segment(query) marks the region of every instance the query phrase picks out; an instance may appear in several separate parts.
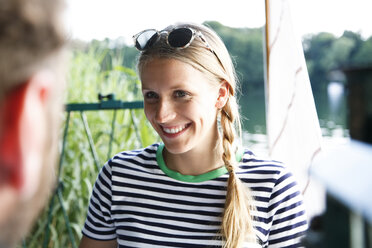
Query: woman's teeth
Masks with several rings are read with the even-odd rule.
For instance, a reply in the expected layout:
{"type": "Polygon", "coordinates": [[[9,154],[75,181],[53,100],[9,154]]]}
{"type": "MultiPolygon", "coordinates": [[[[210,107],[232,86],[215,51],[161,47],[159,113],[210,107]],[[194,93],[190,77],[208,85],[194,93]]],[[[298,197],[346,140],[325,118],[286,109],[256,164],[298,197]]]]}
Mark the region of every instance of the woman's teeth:
{"type": "Polygon", "coordinates": [[[167,128],[163,127],[164,132],[172,134],[175,134],[180,132],[186,128],[186,124],[185,126],[174,128],[167,128]]]}

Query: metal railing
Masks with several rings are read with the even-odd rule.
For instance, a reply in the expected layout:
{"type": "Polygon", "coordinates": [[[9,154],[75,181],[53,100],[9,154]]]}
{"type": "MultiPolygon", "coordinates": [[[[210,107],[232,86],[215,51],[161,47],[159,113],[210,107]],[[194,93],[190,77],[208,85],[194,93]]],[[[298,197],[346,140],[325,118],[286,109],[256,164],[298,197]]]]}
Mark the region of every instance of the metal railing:
{"type": "MultiPolygon", "coordinates": [[[[104,95],[99,94],[98,96],[99,102],[93,103],[71,103],[66,105],[65,109],[66,113],[66,117],[61,150],[58,167],[57,180],[58,184],[53,195],[50,200],[47,217],[47,223],[45,228],[45,232],[42,244],[43,248],[48,247],[50,236],[50,228],[53,218],[53,210],[57,200],[62,208],[63,217],[71,244],[73,248],[77,247],[77,243],[74,236],[66,210],[63,203],[63,194],[62,196],[63,188],[62,171],[67,140],[69,130],[71,113],[74,112],[79,112],[81,119],[89,145],[89,148],[94,161],[95,166],[98,171],[101,169],[101,165],[99,161],[96,148],[93,139],[91,130],[88,123],[87,117],[85,113],[87,111],[92,111],[113,110],[113,116],[111,122],[111,129],[108,147],[107,159],[111,157],[113,138],[114,138],[116,118],[118,110],[127,110],[131,111],[131,121],[135,131],[136,136],[141,145],[141,136],[139,132],[138,123],[135,115],[133,111],[136,109],[143,109],[143,101],[124,102],[119,100],[115,100],[115,94],[104,95]]],[[[27,247],[26,241],[23,241],[22,246],[25,248],[27,247]]]]}

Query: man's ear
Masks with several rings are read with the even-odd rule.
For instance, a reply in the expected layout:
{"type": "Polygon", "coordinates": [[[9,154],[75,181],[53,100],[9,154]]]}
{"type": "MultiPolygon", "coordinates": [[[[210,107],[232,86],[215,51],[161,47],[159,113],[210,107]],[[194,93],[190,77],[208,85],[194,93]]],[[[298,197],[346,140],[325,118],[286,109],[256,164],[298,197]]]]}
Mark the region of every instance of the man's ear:
{"type": "Polygon", "coordinates": [[[5,186],[11,186],[14,188],[19,189],[22,184],[22,163],[21,154],[20,133],[21,125],[20,125],[24,108],[27,88],[29,83],[24,83],[18,86],[5,96],[3,100],[0,104],[0,180],[0,187],[5,186]]]}
{"type": "Polygon", "coordinates": [[[11,187],[21,194],[28,195],[39,185],[31,185],[29,181],[33,182],[39,179],[38,175],[40,174],[43,152],[45,148],[46,126],[46,108],[48,103],[47,99],[51,89],[52,81],[49,73],[40,72],[33,76],[27,81],[14,89],[6,95],[0,105],[0,187],[5,186],[11,187]]]}
{"type": "Polygon", "coordinates": [[[215,106],[217,107],[215,108],[222,109],[224,107],[229,97],[229,90],[230,86],[228,82],[226,81],[224,81],[220,86],[218,94],[218,97],[215,106]]]}

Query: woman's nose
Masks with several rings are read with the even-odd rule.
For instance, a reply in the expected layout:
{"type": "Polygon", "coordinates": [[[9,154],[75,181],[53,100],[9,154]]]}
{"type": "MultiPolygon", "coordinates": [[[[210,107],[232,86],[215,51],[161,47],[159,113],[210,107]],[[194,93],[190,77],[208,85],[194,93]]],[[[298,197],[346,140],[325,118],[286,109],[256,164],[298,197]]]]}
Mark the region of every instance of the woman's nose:
{"type": "Polygon", "coordinates": [[[167,100],[162,100],[160,101],[159,101],[156,112],[156,116],[155,117],[157,122],[160,123],[165,123],[175,118],[176,114],[175,109],[172,103],[167,100]]]}

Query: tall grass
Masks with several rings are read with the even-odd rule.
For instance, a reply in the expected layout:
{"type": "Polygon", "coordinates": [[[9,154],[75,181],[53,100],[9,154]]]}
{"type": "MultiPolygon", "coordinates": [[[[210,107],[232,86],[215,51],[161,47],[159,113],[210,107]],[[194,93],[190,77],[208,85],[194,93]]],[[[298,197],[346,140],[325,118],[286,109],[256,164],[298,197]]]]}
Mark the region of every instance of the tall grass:
{"type": "MultiPolygon", "coordinates": [[[[50,237],[46,246],[56,248],[77,247],[81,236],[81,230],[85,221],[89,198],[98,172],[89,145],[81,117],[80,112],[72,112],[71,114],[60,178],[62,189],[62,203],[56,197],[51,211],[52,220],[50,226],[50,237]],[[74,246],[69,237],[66,220],[63,213],[63,208],[65,209],[75,242],[74,246]]],[[[76,49],[72,52],[68,77],[68,87],[66,97],[66,103],[82,103],[97,102],[98,93],[104,94],[115,93],[117,100],[130,101],[141,100],[140,83],[134,70],[121,66],[125,54],[117,54],[101,43],[95,43],[84,50],[76,49]]],[[[105,111],[90,111],[85,113],[89,124],[97,153],[100,167],[109,157],[120,151],[133,149],[148,145],[158,140],[157,136],[146,120],[143,110],[120,110],[116,112],[115,131],[111,154],[108,154],[112,119],[114,115],[113,111],[103,110],[105,111]]],[[[47,206],[34,227],[31,233],[25,240],[26,247],[35,248],[42,247],[46,234],[49,206],[47,206]]]]}

